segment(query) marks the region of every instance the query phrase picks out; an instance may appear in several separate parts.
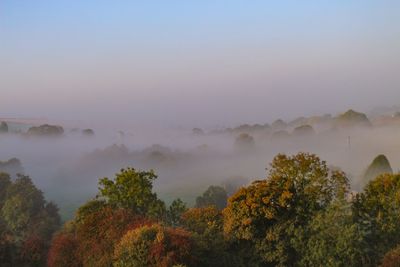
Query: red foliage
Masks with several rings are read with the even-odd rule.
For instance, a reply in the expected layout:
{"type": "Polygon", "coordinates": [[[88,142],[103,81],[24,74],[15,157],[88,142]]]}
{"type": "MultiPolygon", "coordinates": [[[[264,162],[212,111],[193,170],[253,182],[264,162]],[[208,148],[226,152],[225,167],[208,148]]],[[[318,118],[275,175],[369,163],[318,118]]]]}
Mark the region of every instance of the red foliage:
{"type": "Polygon", "coordinates": [[[166,228],[164,230],[163,239],[156,242],[150,247],[149,257],[157,262],[157,266],[162,267],[174,266],[172,265],[186,262],[186,263],[191,261],[191,251],[192,245],[191,234],[187,231],[183,229],[179,228],[166,228]]]}
{"type": "Polygon", "coordinates": [[[76,237],[72,234],[66,233],[60,233],[53,238],[51,246],[48,254],[47,263],[49,267],[78,267],[82,266],[81,260],[78,253],[78,245],[76,237]]]}
{"type": "Polygon", "coordinates": [[[381,267],[396,267],[400,266],[400,246],[398,246],[396,247],[388,252],[387,252],[382,261],[381,267]]]}
{"type": "Polygon", "coordinates": [[[112,257],[115,245],[128,230],[129,230],[150,222],[148,220],[137,216],[132,211],[125,209],[116,209],[106,206],[98,211],[87,215],[77,227],[77,233],[79,244],[79,249],[84,265],[95,266],[110,266],[112,262],[112,257]]]}
{"type": "Polygon", "coordinates": [[[45,262],[46,257],[47,247],[45,242],[43,239],[36,235],[32,235],[25,240],[21,248],[21,252],[20,256],[23,261],[28,262],[32,264],[37,264],[45,262]]]}
{"type": "Polygon", "coordinates": [[[52,244],[49,252],[47,261],[49,267],[56,267],[104,266],[111,266],[114,247],[125,233],[130,230],[145,225],[150,225],[154,222],[136,215],[132,211],[125,209],[114,209],[108,205],[88,213],[83,216],[77,221],[75,221],[74,233],[60,233],[53,238],[52,244]]]}

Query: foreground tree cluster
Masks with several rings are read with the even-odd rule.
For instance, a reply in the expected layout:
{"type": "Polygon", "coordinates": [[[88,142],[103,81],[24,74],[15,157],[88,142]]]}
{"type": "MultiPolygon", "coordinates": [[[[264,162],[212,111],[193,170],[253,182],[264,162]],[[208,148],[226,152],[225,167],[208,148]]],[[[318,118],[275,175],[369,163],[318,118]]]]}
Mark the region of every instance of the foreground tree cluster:
{"type": "Polygon", "coordinates": [[[21,175],[13,181],[7,174],[0,174],[0,205],[1,217],[0,262],[5,266],[44,266],[57,267],[112,266],[130,267],[149,266],[165,267],[174,266],[291,266],[400,266],[400,174],[383,173],[370,180],[361,193],[351,193],[347,176],[337,168],[331,168],[314,154],[299,153],[293,156],[277,155],[270,165],[266,178],[239,189],[229,197],[223,187],[211,186],[197,198],[195,208],[189,208],[178,198],[168,208],[153,190],[153,183],[157,176],[151,171],[141,171],[131,168],[123,169],[112,179],[106,178],[100,179],[98,195],[77,210],[75,217],[55,233],[60,221],[56,206],[45,201],[41,192],[36,189],[29,178],[21,175]]]}
{"type": "Polygon", "coordinates": [[[139,171],[131,168],[122,170],[112,179],[104,178],[100,180],[98,197],[80,208],[72,221],[67,223],[54,237],[48,256],[48,266],[332,266],[398,266],[400,257],[397,246],[400,242],[400,175],[383,174],[370,181],[362,193],[351,193],[346,175],[338,169],[330,168],[314,154],[299,153],[293,156],[277,155],[271,164],[266,179],[256,181],[246,187],[242,187],[227,200],[226,192],[221,187],[213,186],[196,199],[196,208],[189,208],[178,198],[168,208],[151,189],[156,176],[153,172],[139,171]]]}

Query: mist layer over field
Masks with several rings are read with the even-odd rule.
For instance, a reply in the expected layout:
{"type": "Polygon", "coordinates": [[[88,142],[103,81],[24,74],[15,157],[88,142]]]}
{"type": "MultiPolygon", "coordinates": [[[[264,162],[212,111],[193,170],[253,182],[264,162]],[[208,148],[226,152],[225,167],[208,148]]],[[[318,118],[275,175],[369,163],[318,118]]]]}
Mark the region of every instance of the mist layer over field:
{"type": "Polygon", "coordinates": [[[235,187],[245,185],[253,180],[265,178],[266,169],[273,158],[279,153],[293,154],[301,151],[315,153],[330,165],[341,168],[349,175],[353,190],[360,190],[365,183],[362,179],[364,170],[377,154],[386,154],[395,171],[400,168],[399,141],[400,127],[395,125],[390,126],[335,129],[316,127],[314,133],[304,134],[296,134],[288,125],[285,131],[275,131],[271,129],[248,130],[253,142],[240,144],[241,127],[234,130],[225,129],[193,131],[189,129],[167,129],[147,130],[143,128],[118,131],[112,129],[98,128],[93,136],[85,136],[67,127],[61,137],[43,137],[8,134],[0,136],[0,159],[4,160],[14,157],[20,159],[25,173],[31,176],[36,185],[42,189],[47,197],[58,204],[64,217],[68,218],[76,207],[96,195],[98,178],[111,177],[122,168],[132,167],[144,170],[154,169],[159,177],[155,183],[155,189],[161,197],[168,202],[179,196],[190,204],[210,185],[221,185],[227,187],[233,183],[235,187]]]}

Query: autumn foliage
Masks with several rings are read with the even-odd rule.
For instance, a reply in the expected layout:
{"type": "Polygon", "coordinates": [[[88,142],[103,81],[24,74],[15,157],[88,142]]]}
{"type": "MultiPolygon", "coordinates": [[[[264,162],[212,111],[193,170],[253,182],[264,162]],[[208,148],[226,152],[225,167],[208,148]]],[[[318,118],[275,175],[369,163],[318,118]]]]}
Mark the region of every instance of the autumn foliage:
{"type": "MultiPolygon", "coordinates": [[[[314,154],[300,153],[292,156],[280,154],[274,158],[265,178],[241,188],[229,198],[226,209],[216,205],[216,195],[226,195],[216,186],[201,196],[201,207],[187,208],[184,202],[177,198],[168,209],[152,190],[152,182],[156,177],[153,172],[141,172],[131,168],[121,171],[113,180],[105,178],[100,181],[100,192],[97,198],[79,208],[74,219],[64,225],[63,229],[54,236],[47,261],[49,267],[79,267],[94,266],[139,267],[206,266],[231,267],[252,266],[256,267],[271,266],[378,266],[398,266],[398,249],[394,249],[400,244],[400,228],[398,223],[400,218],[400,176],[396,174],[383,174],[370,181],[361,193],[350,193],[350,186],[346,174],[335,168],[330,168],[314,154]]],[[[37,236],[28,234],[23,243],[22,256],[31,262],[40,261],[45,242],[37,236]]],[[[7,232],[3,232],[1,241],[3,245],[0,256],[7,255],[7,232]]],[[[47,212],[51,214],[51,206],[47,212]]]]}
{"type": "Polygon", "coordinates": [[[380,266],[383,267],[396,267],[400,266],[400,246],[397,246],[397,247],[393,249],[386,253],[384,257],[380,266]]]}
{"type": "Polygon", "coordinates": [[[48,256],[47,263],[49,267],[78,267],[82,266],[82,260],[79,254],[78,245],[79,244],[76,236],[70,233],[59,233],[55,235],[52,241],[52,245],[49,251],[48,256]]]}
{"type": "Polygon", "coordinates": [[[228,207],[224,211],[224,231],[232,240],[241,241],[248,241],[252,243],[258,254],[264,261],[273,264],[290,265],[297,261],[300,256],[296,254],[292,239],[298,231],[306,225],[316,212],[323,210],[337,197],[343,197],[347,190],[347,180],[343,173],[329,170],[325,163],[314,155],[300,153],[292,157],[284,155],[278,155],[273,161],[266,179],[255,182],[249,186],[241,189],[229,199],[228,207]]]}
{"type": "Polygon", "coordinates": [[[130,231],[125,234],[115,249],[114,257],[115,259],[114,266],[119,267],[125,266],[128,267],[151,266],[158,267],[166,267],[178,264],[189,264],[191,261],[191,253],[192,243],[189,232],[179,228],[173,229],[156,224],[149,226],[144,226],[130,231]]]}

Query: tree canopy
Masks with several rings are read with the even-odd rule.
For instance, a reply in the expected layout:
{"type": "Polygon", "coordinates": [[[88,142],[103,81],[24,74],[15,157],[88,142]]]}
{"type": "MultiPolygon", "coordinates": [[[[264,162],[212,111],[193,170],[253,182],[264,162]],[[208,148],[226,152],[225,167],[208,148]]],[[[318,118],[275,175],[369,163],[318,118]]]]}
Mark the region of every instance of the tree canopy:
{"type": "Polygon", "coordinates": [[[379,175],[384,173],[388,173],[392,174],[394,172],[393,171],[389,162],[389,161],[385,155],[381,154],[376,157],[375,158],[368,167],[364,175],[364,182],[366,182],[370,181],[375,178],[379,175]]]}
{"type": "Polygon", "coordinates": [[[300,257],[296,251],[292,241],[298,229],[305,227],[313,216],[318,212],[329,206],[332,201],[339,197],[343,198],[348,191],[348,180],[342,172],[329,170],[325,162],[320,160],[316,155],[300,153],[291,157],[282,154],[275,157],[272,163],[266,179],[257,181],[247,187],[243,187],[229,199],[227,207],[224,211],[224,232],[234,240],[239,241],[247,241],[253,244],[257,252],[262,258],[265,263],[280,265],[293,265],[300,257]]]}
{"type": "MultiPolygon", "coordinates": [[[[398,266],[398,246],[400,242],[400,174],[382,174],[372,179],[360,193],[351,192],[348,180],[345,174],[337,168],[329,168],[326,163],[314,154],[299,153],[291,156],[280,154],[275,157],[269,167],[265,178],[240,188],[228,200],[227,206],[219,204],[226,200],[226,193],[223,188],[211,185],[198,200],[195,208],[188,208],[182,200],[176,198],[166,210],[164,202],[153,192],[152,184],[156,176],[152,171],[140,171],[130,168],[121,170],[113,180],[104,177],[99,183],[99,196],[79,208],[74,219],[64,225],[63,229],[54,236],[48,256],[48,267],[84,266],[179,266],[208,267],[253,266],[257,267],[272,266],[368,266],[398,266]]],[[[7,223],[0,220],[1,240],[0,260],[8,253],[6,234],[13,231],[10,222],[19,228],[27,225],[24,216],[19,219],[7,205],[8,197],[4,200],[0,198],[7,223]]],[[[34,235],[28,235],[20,244],[20,258],[28,263],[42,258],[46,242],[34,235]]],[[[24,184],[22,192],[40,204],[45,200],[23,179],[16,184],[24,184]]],[[[14,196],[13,182],[8,175],[0,175],[0,183],[7,187],[7,194],[14,196]]],[[[45,208],[48,214],[56,214],[49,203],[45,208]]],[[[22,208],[31,207],[29,202],[16,205],[22,208]]]]}
{"type": "Polygon", "coordinates": [[[366,115],[363,113],[358,112],[351,109],[345,112],[346,113],[341,114],[335,118],[335,125],[341,127],[345,127],[364,126],[371,126],[371,123],[366,115]]]}
{"type": "Polygon", "coordinates": [[[30,177],[19,174],[13,182],[7,173],[0,173],[0,261],[6,265],[15,266],[41,266],[45,264],[47,251],[53,234],[60,225],[60,218],[58,212],[58,208],[52,203],[45,200],[42,192],[35,187],[30,177]]]}
{"type": "Polygon", "coordinates": [[[357,195],[354,201],[353,208],[353,213],[354,219],[365,233],[365,238],[368,248],[368,256],[372,264],[377,264],[387,251],[393,248],[400,243],[400,224],[398,223],[400,219],[400,174],[382,174],[367,184],[363,192],[357,195]]]}
{"type": "Polygon", "coordinates": [[[28,129],[27,134],[31,136],[59,136],[63,135],[64,131],[63,127],[62,126],[54,125],[45,124],[38,126],[34,126],[28,129]]]}
{"type": "Polygon", "coordinates": [[[246,151],[249,150],[254,149],[255,145],[255,142],[253,137],[247,133],[242,133],[236,137],[235,142],[235,146],[237,149],[246,151]]]}
{"type": "Polygon", "coordinates": [[[150,226],[143,226],[127,232],[121,239],[117,245],[114,252],[114,259],[113,266],[118,267],[140,267],[144,266],[155,267],[167,267],[179,264],[184,264],[189,266],[192,260],[192,256],[191,252],[192,244],[190,233],[182,229],[176,229],[160,226],[162,225],[155,224],[150,226]]]}
{"type": "Polygon", "coordinates": [[[157,177],[153,171],[138,171],[133,168],[126,168],[128,169],[123,169],[115,175],[115,179],[104,178],[99,181],[99,197],[105,199],[108,204],[118,207],[132,210],[135,214],[140,215],[154,217],[164,216],[165,212],[165,206],[164,202],[157,198],[157,194],[152,191],[153,186],[153,182],[157,177]]]}
{"type": "Polygon", "coordinates": [[[226,207],[227,201],[227,193],[225,189],[223,187],[219,186],[210,186],[202,195],[196,198],[196,207],[201,207],[214,206],[221,210],[226,207]]]}

